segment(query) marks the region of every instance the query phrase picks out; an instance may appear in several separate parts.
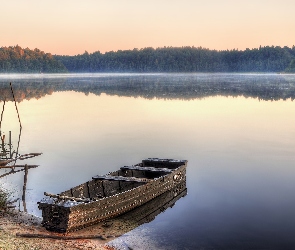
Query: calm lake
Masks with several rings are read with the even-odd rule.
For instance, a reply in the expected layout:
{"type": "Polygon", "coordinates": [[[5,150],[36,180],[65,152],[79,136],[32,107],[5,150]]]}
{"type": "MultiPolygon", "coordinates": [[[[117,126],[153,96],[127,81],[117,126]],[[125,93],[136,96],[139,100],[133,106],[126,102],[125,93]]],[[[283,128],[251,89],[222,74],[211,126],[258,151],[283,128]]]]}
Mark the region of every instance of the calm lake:
{"type": "Polygon", "coordinates": [[[6,99],[0,131],[7,136],[11,130],[13,147],[15,151],[19,142],[19,153],[43,152],[42,155],[26,161],[25,163],[40,165],[36,168],[29,169],[25,189],[25,202],[22,201],[24,178],[24,171],[8,174],[10,170],[0,169],[2,187],[9,189],[14,197],[21,199],[16,203],[20,209],[41,217],[37,204],[43,196],[43,192],[58,193],[90,180],[92,176],[105,174],[122,166],[135,164],[148,157],[171,158],[188,160],[187,175],[187,195],[179,199],[174,206],[161,213],[152,221],[142,225],[109,243],[121,249],[213,249],[295,249],[295,75],[261,74],[84,74],[52,75],[40,74],[36,75],[0,75],[1,110],[6,99]],[[16,110],[10,94],[9,83],[12,81],[22,124],[21,137],[16,110]]]}

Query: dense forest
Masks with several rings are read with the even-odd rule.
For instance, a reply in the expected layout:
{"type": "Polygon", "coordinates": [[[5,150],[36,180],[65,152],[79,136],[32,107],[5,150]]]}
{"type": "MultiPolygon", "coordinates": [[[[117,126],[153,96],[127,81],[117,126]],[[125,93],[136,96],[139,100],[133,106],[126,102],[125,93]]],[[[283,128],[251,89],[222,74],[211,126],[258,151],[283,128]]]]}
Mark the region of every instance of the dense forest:
{"type": "Polygon", "coordinates": [[[84,54],[73,56],[55,56],[56,59],[63,63],[69,72],[281,72],[286,71],[291,72],[295,72],[295,45],[291,48],[287,47],[271,46],[267,46],[254,49],[247,49],[243,51],[239,50],[229,50],[223,51],[211,50],[200,47],[180,47],[182,48],[167,47],[154,49],[150,48],[128,50],[113,52],[107,52],[103,54],[98,51],[90,54],[86,51],[84,54]]]}
{"type": "Polygon", "coordinates": [[[295,73],[295,59],[293,59],[290,63],[288,67],[287,67],[285,71],[287,72],[294,73],[295,73]]]}
{"type": "Polygon", "coordinates": [[[211,50],[200,47],[180,47],[149,48],[107,52],[103,54],[98,51],[93,53],[84,52],[86,53],[73,56],[57,55],[53,56],[38,49],[31,50],[27,48],[23,50],[20,46],[0,47],[0,73],[40,73],[77,72],[286,72],[295,73],[295,45],[291,48],[287,47],[271,46],[261,47],[253,49],[239,50],[229,50],[223,51],[211,50]]]}
{"type": "Polygon", "coordinates": [[[17,45],[18,46],[2,47],[0,49],[0,73],[50,73],[63,72],[67,72],[67,70],[63,64],[55,59],[50,53],[45,53],[37,49],[32,50],[28,49],[29,48],[24,49],[17,45]]]}

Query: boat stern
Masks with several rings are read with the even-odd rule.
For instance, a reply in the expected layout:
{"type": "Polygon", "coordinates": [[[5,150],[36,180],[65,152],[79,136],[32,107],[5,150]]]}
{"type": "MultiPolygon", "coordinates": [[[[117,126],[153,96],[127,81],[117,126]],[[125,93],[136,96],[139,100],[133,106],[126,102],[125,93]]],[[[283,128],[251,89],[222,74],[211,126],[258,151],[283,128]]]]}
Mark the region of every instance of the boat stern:
{"type": "Polygon", "coordinates": [[[53,198],[48,197],[41,200],[38,204],[38,208],[42,211],[42,215],[43,219],[42,224],[47,230],[52,231],[63,233],[67,232],[68,226],[69,217],[71,210],[69,206],[64,206],[64,204],[58,204],[62,202],[59,202],[53,198]]]}

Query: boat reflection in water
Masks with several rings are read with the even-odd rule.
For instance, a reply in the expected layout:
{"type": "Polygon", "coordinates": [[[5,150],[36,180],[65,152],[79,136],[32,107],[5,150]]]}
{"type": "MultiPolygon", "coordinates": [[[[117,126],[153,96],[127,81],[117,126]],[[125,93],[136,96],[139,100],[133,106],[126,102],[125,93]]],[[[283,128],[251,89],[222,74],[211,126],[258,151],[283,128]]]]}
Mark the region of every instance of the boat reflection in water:
{"type": "Polygon", "coordinates": [[[78,235],[82,237],[89,235],[100,235],[101,238],[105,240],[113,240],[114,237],[118,237],[123,235],[145,223],[148,223],[152,221],[160,214],[164,212],[167,208],[172,208],[179,199],[187,195],[186,178],[177,184],[178,185],[155,198],[148,202],[130,211],[117,217],[100,222],[96,224],[69,234],[73,236],[78,235]]]}

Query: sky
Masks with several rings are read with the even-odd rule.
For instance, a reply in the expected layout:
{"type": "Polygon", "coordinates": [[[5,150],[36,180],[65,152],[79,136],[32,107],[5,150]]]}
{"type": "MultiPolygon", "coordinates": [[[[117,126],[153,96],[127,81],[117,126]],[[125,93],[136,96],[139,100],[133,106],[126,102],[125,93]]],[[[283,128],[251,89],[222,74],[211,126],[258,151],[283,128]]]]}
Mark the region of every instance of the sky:
{"type": "Polygon", "coordinates": [[[104,53],[108,51],[126,50],[135,48],[171,46],[175,47],[190,46],[201,47],[218,50],[256,48],[260,46],[287,46],[292,47],[295,43],[295,19],[294,15],[295,5],[295,0],[159,0],[51,0],[0,0],[0,47],[19,45],[24,48],[38,48],[43,51],[54,54],[67,55],[83,54],[86,50],[90,53],[97,51],[104,53]]]}

